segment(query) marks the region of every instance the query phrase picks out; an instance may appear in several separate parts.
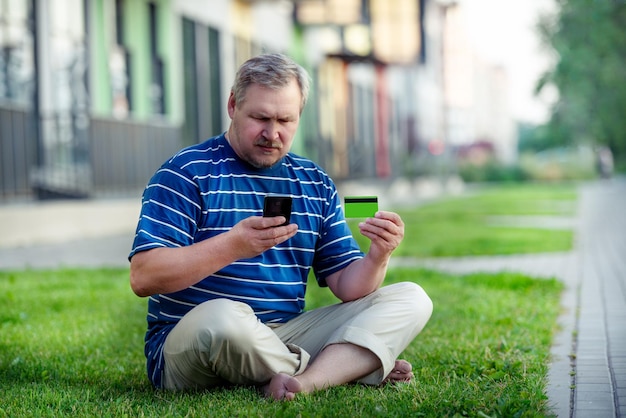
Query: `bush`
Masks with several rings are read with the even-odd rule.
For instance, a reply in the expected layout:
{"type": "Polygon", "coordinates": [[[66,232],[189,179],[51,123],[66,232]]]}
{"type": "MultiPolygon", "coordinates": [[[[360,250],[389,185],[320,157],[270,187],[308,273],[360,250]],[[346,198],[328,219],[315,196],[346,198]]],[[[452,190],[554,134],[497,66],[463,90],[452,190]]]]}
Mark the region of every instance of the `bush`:
{"type": "Polygon", "coordinates": [[[518,165],[505,165],[491,158],[486,164],[478,165],[470,163],[466,163],[459,165],[459,174],[465,182],[504,182],[508,183],[515,182],[520,182],[529,180],[529,175],[518,165]]]}
{"type": "Polygon", "coordinates": [[[460,163],[458,168],[459,174],[465,182],[519,182],[531,180],[536,181],[560,181],[593,179],[598,177],[597,153],[590,147],[586,146],[566,147],[555,148],[535,153],[524,153],[517,164],[505,165],[493,158],[482,164],[473,164],[469,162],[460,163]]]}
{"type": "Polygon", "coordinates": [[[520,160],[520,164],[533,180],[552,181],[575,180],[583,180],[597,177],[597,158],[596,154],[591,147],[582,146],[580,147],[564,147],[552,149],[533,154],[524,154],[520,160]]]}

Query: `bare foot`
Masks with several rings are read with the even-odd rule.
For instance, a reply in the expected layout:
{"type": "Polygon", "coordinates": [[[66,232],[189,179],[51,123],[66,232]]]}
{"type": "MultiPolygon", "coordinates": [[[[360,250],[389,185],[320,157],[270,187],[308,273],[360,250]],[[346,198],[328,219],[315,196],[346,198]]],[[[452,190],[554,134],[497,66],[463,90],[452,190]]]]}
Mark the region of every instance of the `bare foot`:
{"type": "Polygon", "coordinates": [[[296,394],[303,391],[302,385],[295,377],[282,373],[278,373],[271,379],[270,383],[263,388],[265,395],[276,400],[293,400],[296,394]]]}
{"type": "Polygon", "coordinates": [[[406,382],[411,381],[414,376],[412,369],[412,365],[408,362],[404,360],[396,360],[395,365],[393,369],[389,374],[383,381],[383,384],[389,383],[406,382]]]}

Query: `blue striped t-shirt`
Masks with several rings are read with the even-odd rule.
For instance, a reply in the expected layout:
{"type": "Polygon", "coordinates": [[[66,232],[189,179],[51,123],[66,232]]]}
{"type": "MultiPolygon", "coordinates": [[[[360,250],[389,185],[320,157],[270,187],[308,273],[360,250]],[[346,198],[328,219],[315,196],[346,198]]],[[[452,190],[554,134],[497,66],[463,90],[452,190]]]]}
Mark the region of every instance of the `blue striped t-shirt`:
{"type": "Polygon", "coordinates": [[[181,150],[157,171],[144,191],[141,213],[130,258],[138,252],[160,247],[183,247],[209,238],[229,230],[238,222],[250,216],[262,216],[265,195],[287,195],[293,198],[291,221],[299,226],[296,236],[254,258],[239,260],[188,288],[176,293],[151,295],[148,304],[148,327],[145,351],[147,356],[149,377],[155,386],[161,387],[162,349],[166,336],[176,323],[195,306],[210,299],[227,298],[247,303],[263,323],[285,322],[303,312],[307,277],[311,267],[320,285],[326,285],[325,278],[363,256],[345,221],[335,185],[321,168],[309,160],[290,153],[271,168],[258,169],[239,159],[223,134],[197,145],[181,150]]]}

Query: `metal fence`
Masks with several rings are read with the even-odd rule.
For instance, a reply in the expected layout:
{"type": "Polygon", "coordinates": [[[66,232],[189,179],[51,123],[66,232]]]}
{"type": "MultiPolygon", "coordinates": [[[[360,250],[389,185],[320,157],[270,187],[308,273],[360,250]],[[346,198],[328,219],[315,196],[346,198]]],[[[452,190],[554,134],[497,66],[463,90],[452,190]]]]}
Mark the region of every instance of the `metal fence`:
{"type": "Polygon", "coordinates": [[[89,157],[86,161],[77,161],[61,168],[46,163],[46,147],[40,146],[34,116],[25,109],[3,105],[0,109],[0,201],[7,201],[17,198],[31,197],[44,198],[64,196],[89,197],[99,194],[110,194],[134,192],[143,188],[156,169],[182,146],[181,135],[181,127],[160,121],[123,121],[112,119],[91,117],[89,123],[87,152],[89,157]],[[81,181],[75,182],[79,176],[81,181]]]}
{"type": "Polygon", "coordinates": [[[37,147],[35,127],[32,121],[32,115],[24,108],[3,105],[0,109],[0,199],[9,197],[27,195],[31,193],[30,176],[31,168],[37,165],[37,147]]]}
{"type": "Polygon", "coordinates": [[[164,122],[153,121],[147,122],[137,122],[92,118],[91,123],[90,150],[94,192],[127,191],[145,187],[152,174],[167,158],[172,156],[182,146],[181,135],[181,127],[164,122]]]}

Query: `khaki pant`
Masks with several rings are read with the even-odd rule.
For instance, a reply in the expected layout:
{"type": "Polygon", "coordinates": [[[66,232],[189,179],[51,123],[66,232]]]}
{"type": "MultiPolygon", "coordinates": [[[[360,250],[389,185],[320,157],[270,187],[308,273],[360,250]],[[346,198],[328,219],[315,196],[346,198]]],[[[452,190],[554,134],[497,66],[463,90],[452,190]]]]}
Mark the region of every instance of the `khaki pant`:
{"type": "Polygon", "coordinates": [[[260,322],[248,305],[226,299],[211,300],[197,306],[182,318],[167,337],[164,348],[164,387],[168,389],[193,389],[208,388],[226,384],[258,385],[266,383],[278,372],[294,375],[302,373],[310,362],[329,344],[348,343],[370,349],[380,360],[383,367],[358,381],[365,384],[379,384],[391,371],[398,356],[425,326],[432,312],[432,302],[421,287],[413,283],[407,282],[383,287],[368,296],[352,302],[336,304],[306,312],[286,323],[268,326],[260,322]]]}

